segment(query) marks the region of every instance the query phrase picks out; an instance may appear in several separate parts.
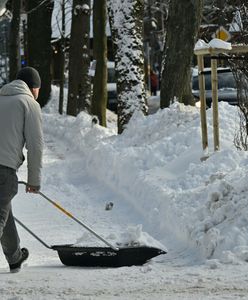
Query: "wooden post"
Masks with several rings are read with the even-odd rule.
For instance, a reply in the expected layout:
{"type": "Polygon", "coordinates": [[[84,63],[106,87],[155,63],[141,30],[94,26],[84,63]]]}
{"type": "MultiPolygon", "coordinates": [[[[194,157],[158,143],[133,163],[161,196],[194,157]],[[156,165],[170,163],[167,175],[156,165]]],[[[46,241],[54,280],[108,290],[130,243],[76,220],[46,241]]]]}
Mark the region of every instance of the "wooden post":
{"type": "Polygon", "coordinates": [[[208,150],[208,136],[207,127],[206,108],[206,103],[205,84],[205,77],[203,72],[204,70],[204,56],[202,55],[197,55],[198,67],[199,88],[200,90],[200,101],[201,105],[200,109],[201,119],[202,141],[202,146],[204,151],[208,150]]]}
{"type": "Polygon", "coordinates": [[[219,150],[220,146],[219,141],[219,126],[218,107],[218,85],[217,66],[217,60],[215,59],[211,59],[211,73],[212,93],[212,99],[213,119],[213,127],[214,145],[214,149],[215,151],[219,150]]]}
{"type": "MultiPolygon", "coordinates": [[[[228,54],[237,54],[248,53],[248,45],[232,45],[232,49],[212,48],[212,47],[196,49],[194,52],[197,57],[198,62],[199,76],[200,99],[201,101],[201,115],[202,137],[202,143],[204,151],[208,145],[207,128],[206,117],[205,86],[204,75],[201,76],[201,73],[204,69],[204,56],[209,55],[217,55],[225,53],[228,54]]],[[[219,128],[218,105],[218,88],[217,65],[217,59],[211,59],[211,71],[212,93],[212,98],[213,120],[213,124],[214,146],[214,150],[216,151],[220,149],[219,134],[219,128]]]]}

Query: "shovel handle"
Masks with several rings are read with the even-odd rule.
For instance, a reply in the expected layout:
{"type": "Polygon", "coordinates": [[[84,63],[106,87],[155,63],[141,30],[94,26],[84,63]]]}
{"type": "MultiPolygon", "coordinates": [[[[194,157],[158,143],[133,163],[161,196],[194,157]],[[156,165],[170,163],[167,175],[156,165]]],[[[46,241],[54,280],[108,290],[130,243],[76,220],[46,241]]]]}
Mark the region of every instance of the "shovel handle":
{"type": "MultiPolygon", "coordinates": [[[[54,206],[66,215],[82,226],[94,235],[103,242],[114,250],[117,251],[120,249],[111,244],[99,235],[89,227],[75,217],[69,212],[65,209],[59,204],[54,201],[46,196],[46,195],[39,191],[37,193],[39,194],[54,206]]],[[[24,184],[26,187],[27,185],[27,183],[23,181],[18,181],[19,184],[24,184]]]]}
{"type": "Polygon", "coordinates": [[[47,244],[33,232],[19,220],[15,217],[14,216],[15,221],[28,232],[36,239],[47,248],[49,249],[53,249],[52,247],[47,244]]]}

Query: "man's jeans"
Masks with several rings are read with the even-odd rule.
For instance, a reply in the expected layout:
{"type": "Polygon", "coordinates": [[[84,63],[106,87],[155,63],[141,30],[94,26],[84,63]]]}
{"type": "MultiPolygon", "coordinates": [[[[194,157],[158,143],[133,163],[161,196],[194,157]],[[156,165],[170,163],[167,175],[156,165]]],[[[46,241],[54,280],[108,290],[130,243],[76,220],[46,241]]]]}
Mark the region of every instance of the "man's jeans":
{"type": "Polygon", "coordinates": [[[17,194],[18,186],[18,181],[15,169],[13,169],[0,165],[0,239],[4,254],[9,264],[14,264],[21,258],[20,242],[19,238],[15,224],[12,212],[11,203],[12,198],[17,194]]]}

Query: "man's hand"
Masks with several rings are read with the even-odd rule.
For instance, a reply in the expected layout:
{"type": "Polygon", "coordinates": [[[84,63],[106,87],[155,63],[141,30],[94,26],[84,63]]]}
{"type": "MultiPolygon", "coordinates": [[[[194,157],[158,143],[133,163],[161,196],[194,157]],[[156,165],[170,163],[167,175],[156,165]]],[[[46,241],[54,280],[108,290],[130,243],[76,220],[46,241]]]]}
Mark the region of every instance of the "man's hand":
{"type": "Polygon", "coordinates": [[[40,189],[40,188],[41,187],[37,186],[26,185],[26,193],[38,193],[40,189]]]}

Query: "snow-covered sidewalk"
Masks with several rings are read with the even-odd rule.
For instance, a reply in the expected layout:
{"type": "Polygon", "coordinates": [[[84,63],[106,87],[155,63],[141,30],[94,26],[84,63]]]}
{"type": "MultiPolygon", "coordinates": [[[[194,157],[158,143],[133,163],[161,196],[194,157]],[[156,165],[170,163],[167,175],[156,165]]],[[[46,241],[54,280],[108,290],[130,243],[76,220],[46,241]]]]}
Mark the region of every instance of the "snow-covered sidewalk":
{"type": "MultiPolygon", "coordinates": [[[[236,108],[223,103],[220,104],[220,121],[221,151],[211,154],[210,158],[204,162],[200,161],[202,153],[199,114],[199,110],[176,105],[148,117],[135,116],[124,133],[118,137],[112,125],[107,129],[92,125],[90,117],[83,113],[76,118],[57,115],[58,91],[54,88],[54,95],[51,102],[43,111],[43,120],[46,145],[45,144],[42,192],[59,203],[112,243],[135,241],[168,249],[168,254],[159,256],[142,266],[124,267],[115,269],[68,267],[62,265],[55,251],[47,249],[21,228],[19,228],[22,244],[30,249],[30,257],[19,274],[9,274],[3,255],[0,256],[0,291],[1,299],[47,299],[135,299],[241,299],[247,296],[248,266],[248,246],[247,231],[248,219],[247,188],[247,154],[236,150],[233,145],[233,138],[237,123],[236,108]],[[105,211],[105,205],[110,202],[114,203],[113,210],[105,211]]],[[[103,245],[96,238],[66,217],[38,195],[29,195],[24,192],[24,187],[20,186],[19,194],[13,201],[14,213],[18,218],[50,245],[76,243],[82,245],[103,245]]],[[[26,164],[19,171],[19,179],[26,180],[26,164]]],[[[208,114],[210,144],[212,135],[211,110],[208,114]]]]}

